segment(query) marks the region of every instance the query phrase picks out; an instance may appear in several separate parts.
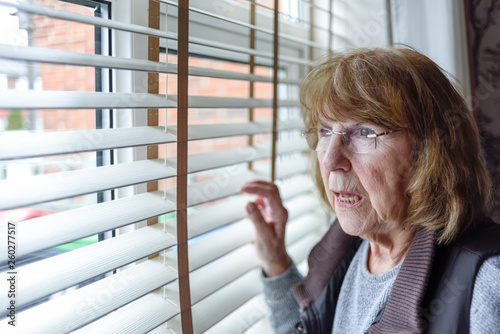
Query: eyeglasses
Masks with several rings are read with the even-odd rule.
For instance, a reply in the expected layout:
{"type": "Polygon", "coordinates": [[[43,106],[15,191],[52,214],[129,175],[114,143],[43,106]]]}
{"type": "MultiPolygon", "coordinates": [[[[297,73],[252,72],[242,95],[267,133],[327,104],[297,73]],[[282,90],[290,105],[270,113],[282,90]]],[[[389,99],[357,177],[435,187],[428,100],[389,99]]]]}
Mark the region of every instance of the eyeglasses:
{"type": "Polygon", "coordinates": [[[345,132],[334,131],[324,128],[310,128],[303,132],[310,149],[319,152],[326,152],[330,143],[332,134],[341,135],[344,144],[348,150],[354,153],[359,153],[363,154],[368,153],[376,149],[377,141],[378,136],[379,137],[396,131],[395,130],[391,130],[379,133],[375,133],[372,129],[362,126],[355,126],[343,131],[345,132]]]}

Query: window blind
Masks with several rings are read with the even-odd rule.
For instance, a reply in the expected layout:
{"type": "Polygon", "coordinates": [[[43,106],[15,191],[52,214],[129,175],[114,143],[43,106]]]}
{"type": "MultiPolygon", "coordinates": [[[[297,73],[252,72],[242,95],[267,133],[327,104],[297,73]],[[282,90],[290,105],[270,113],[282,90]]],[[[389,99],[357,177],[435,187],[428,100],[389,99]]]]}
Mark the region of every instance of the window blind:
{"type": "MultiPolygon", "coordinates": [[[[64,5],[70,2],[37,0],[29,1],[0,1],[2,5],[39,24],[76,23],[93,29],[96,44],[105,51],[90,53],[48,45],[0,43],[0,58],[26,68],[91,68],[101,88],[37,86],[0,91],[0,110],[18,110],[39,117],[50,110],[69,120],[81,110],[91,111],[100,125],[93,128],[49,129],[32,125],[29,130],[3,131],[0,137],[0,160],[3,166],[31,166],[31,174],[0,180],[0,209],[8,218],[15,210],[45,208],[90,196],[99,200],[64,206],[48,215],[20,221],[4,218],[1,232],[4,237],[9,222],[16,225],[16,330],[25,333],[236,333],[269,332],[260,285],[259,261],[255,253],[253,228],[243,209],[251,197],[240,193],[238,188],[246,180],[259,178],[277,182],[290,216],[286,241],[291,257],[305,270],[305,257],[328,226],[307,171],[307,147],[300,134],[303,129],[298,98],[298,86],[314,59],[331,51],[341,36],[333,33],[335,15],[330,1],[209,1],[195,0],[85,1],[98,14],[83,14],[64,5]],[[97,234],[100,242],[37,259],[39,253],[97,234]],[[43,168],[39,166],[60,156],[67,160],[56,168],[43,168]],[[93,166],[81,161],[80,155],[97,157],[93,166]]],[[[9,310],[2,306],[0,332],[9,333],[9,310]]],[[[6,284],[8,252],[1,252],[0,257],[2,284],[6,284]]],[[[11,299],[2,292],[0,305],[9,305],[11,299]]],[[[72,36],[70,31],[51,30],[52,34],[72,36]]],[[[67,83],[77,77],[65,77],[67,83]]]]}

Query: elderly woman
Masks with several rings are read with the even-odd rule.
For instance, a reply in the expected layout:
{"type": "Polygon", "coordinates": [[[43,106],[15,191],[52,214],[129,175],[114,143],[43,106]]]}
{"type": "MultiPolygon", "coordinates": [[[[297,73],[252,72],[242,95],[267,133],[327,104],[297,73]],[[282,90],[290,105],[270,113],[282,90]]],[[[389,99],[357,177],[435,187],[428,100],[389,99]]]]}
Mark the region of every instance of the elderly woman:
{"type": "Polygon", "coordinates": [[[357,50],[333,56],[311,71],[301,89],[301,102],[305,110],[304,118],[307,129],[303,134],[314,153],[315,180],[323,198],[334,211],[337,219],[309,255],[309,273],[304,280],[287,254],[284,239],[287,210],[283,207],[276,185],[262,181],[251,181],[242,186],[242,191],[257,195],[257,200],[248,204],[247,211],[256,228],[256,246],[263,265],[265,299],[271,311],[270,319],[275,333],[500,333],[500,227],[485,216],[491,193],[491,183],[481,155],[480,140],[473,116],[466,104],[436,64],[426,57],[410,49],[387,49],[357,50]]]}

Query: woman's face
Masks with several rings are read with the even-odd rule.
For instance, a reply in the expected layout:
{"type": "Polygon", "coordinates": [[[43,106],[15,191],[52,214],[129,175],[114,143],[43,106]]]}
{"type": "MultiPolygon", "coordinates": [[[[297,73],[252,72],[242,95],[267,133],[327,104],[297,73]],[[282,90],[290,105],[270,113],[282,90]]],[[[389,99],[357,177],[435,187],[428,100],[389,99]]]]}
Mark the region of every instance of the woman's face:
{"type": "MultiPolygon", "coordinates": [[[[377,144],[375,149],[368,153],[363,154],[350,152],[344,144],[340,135],[333,134],[326,152],[317,152],[324,185],[329,201],[332,206],[343,229],[347,234],[366,237],[371,239],[380,235],[392,234],[402,228],[402,222],[406,218],[409,200],[405,193],[405,187],[412,160],[412,146],[407,134],[401,130],[377,138],[377,144]]],[[[360,126],[358,122],[337,122],[329,121],[321,123],[321,127],[342,132],[354,126],[360,126]]],[[[376,133],[380,133],[390,130],[382,127],[366,124],[360,125],[370,128],[376,133]]]]}

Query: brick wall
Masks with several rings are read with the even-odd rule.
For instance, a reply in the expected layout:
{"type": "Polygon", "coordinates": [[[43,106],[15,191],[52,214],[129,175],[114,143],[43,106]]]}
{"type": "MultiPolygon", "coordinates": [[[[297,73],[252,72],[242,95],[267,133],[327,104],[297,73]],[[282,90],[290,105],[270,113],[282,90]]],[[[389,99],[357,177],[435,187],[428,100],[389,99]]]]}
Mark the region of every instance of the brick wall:
{"type": "MultiPolygon", "coordinates": [[[[37,47],[93,54],[95,50],[94,35],[94,26],[35,15],[32,17],[33,27],[33,45],[37,47]]],[[[64,66],[48,64],[41,64],[39,68],[39,75],[41,79],[43,90],[66,91],[78,91],[91,92],[95,91],[95,70],[90,67],[64,66]]],[[[39,114],[43,122],[43,130],[61,130],[90,129],[95,128],[95,110],[40,110],[39,114]]],[[[34,4],[41,5],[61,10],[87,15],[94,15],[93,9],[87,7],[59,1],[35,0],[34,4]]]]}

